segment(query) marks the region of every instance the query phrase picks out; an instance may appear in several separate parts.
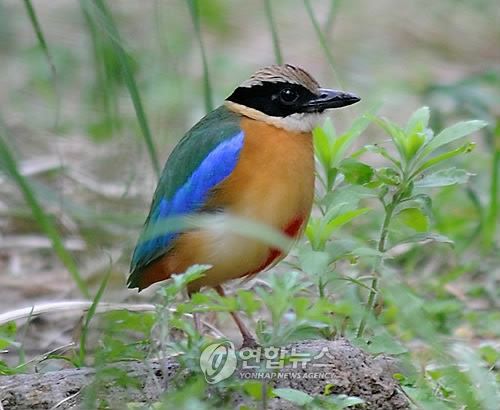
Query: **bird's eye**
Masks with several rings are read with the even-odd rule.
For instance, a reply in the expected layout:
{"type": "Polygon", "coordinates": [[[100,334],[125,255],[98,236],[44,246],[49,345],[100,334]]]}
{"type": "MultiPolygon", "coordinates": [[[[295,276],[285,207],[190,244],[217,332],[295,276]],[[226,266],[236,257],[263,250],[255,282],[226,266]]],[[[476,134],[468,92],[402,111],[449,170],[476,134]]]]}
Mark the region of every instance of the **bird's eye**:
{"type": "Polygon", "coordinates": [[[288,88],[284,88],[280,93],[280,98],[281,102],[287,105],[289,105],[295,103],[299,97],[299,95],[295,90],[288,88]]]}

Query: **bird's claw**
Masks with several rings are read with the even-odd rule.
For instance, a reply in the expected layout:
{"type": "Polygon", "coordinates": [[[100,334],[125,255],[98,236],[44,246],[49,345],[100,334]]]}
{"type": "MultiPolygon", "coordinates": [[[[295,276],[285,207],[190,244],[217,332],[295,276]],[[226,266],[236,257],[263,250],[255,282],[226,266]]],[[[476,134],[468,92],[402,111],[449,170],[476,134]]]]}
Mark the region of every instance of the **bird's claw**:
{"type": "Polygon", "coordinates": [[[241,348],[245,348],[254,349],[261,347],[253,337],[244,337],[243,340],[243,344],[242,342],[241,348]]]}

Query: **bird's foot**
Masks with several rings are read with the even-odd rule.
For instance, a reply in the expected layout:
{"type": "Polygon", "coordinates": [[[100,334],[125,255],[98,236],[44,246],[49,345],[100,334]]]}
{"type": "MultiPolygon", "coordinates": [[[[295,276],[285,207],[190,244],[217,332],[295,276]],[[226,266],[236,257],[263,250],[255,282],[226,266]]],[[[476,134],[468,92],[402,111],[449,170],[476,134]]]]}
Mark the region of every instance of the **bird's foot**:
{"type": "Polygon", "coordinates": [[[254,349],[261,347],[260,346],[255,339],[251,336],[244,336],[243,338],[243,342],[241,346],[241,348],[245,348],[254,349]]]}

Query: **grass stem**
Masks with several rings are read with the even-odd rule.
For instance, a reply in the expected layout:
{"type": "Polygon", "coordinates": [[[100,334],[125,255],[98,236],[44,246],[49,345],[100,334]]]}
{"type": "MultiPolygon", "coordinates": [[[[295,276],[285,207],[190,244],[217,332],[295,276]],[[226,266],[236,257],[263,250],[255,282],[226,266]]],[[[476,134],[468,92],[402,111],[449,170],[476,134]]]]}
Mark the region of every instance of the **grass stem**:
{"type": "Polygon", "coordinates": [[[308,15],[311,21],[324,53],[327,59],[327,61],[333,73],[335,82],[341,87],[341,83],[336,72],[334,58],[329,46],[328,47],[327,39],[319,24],[319,23],[315,16],[311,5],[310,0],[304,0],[304,5],[306,9],[308,15]]]}
{"type": "Polygon", "coordinates": [[[273,47],[275,58],[277,64],[282,65],[283,63],[283,59],[279,39],[277,29],[272,10],[271,0],[264,0],[265,10],[272,38],[273,47]]]}
{"type": "Polygon", "coordinates": [[[46,214],[28,180],[20,171],[13,154],[0,132],[0,168],[4,168],[6,172],[17,185],[23,195],[26,202],[30,208],[34,219],[50,240],[54,251],[58,257],[70,274],[83,296],[89,297],[89,291],[87,285],[80,274],[75,261],[73,257],[64,246],[64,242],[51,217],[46,214]]]}
{"type": "Polygon", "coordinates": [[[202,60],[203,68],[204,90],[205,111],[208,113],[214,109],[212,90],[209,74],[209,68],[204,45],[201,33],[200,22],[200,18],[198,6],[198,0],[187,0],[187,1],[195,31],[196,38],[199,45],[202,60]]]}
{"type": "Polygon", "coordinates": [[[103,1],[101,0],[82,0],[85,8],[88,1],[94,6],[91,10],[89,7],[90,14],[96,23],[100,23],[100,27],[105,35],[108,36],[121,67],[124,82],[129,92],[136,115],[137,120],[145,141],[150,158],[155,172],[159,177],[161,169],[154,144],[153,139],[148,123],[146,115],[134,76],[129,57],[125,50],[116,25],[114,21],[111,13],[103,1]]]}
{"type": "Polygon", "coordinates": [[[329,36],[332,32],[335,20],[340,3],[340,0],[331,0],[331,3],[326,22],[325,21],[323,32],[325,36],[329,36]]]}
{"type": "Polygon", "coordinates": [[[25,7],[30,20],[41,48],[46,58],[51,70],[53,77],[55,77],[56,71],[54,63],[46,41],[35,11],[31,2],[31,0],[24,0],[25,7]]]}
{"type": "Polygon", "coordinates": [[[46,59],[50,70],[51,76],[55,97],[55,113],[54,128],[57,128],[59,124],[60,114],[60,101],[61,103],[60,93],[57,80],[57,73],[55,65],[46,40],[34,8],[30,0],[24,0],[25,7],[29,18],[32,25],[39,44],[46,59]]]}
{"type": "MultiPolygon", "coordinates": [[[[485,232],[484,237],[484,247],[490,249],[495,239],[497,227],[499,194],[500,170],[500,147],[494,151],[492,159],[491,171],[490,194],[490,202],[486,218],[486,222],[484,225],[485,232]]],[[[500,133],[496,138],[500,139],[500,133]]]]}

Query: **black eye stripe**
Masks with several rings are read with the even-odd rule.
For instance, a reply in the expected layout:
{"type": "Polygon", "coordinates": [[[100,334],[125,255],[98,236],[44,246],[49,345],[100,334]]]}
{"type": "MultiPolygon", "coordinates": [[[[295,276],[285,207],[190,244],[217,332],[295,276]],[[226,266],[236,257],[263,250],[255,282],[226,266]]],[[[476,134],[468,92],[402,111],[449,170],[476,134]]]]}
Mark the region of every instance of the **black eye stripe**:
{"type": "Polygon", "coordinates": [[[268,81],[261,84],[250,87],[239,87],[226,99],[228,100],[262,112],[268,115],[281,117],[285,117],[295,113],[303,112],[303,106],[310,100],[317,98],[317,95],[313,93],[307,88],[298,84],[279,82],[272,82],[268,81]],[[290,89],[290,93],[286,91],[290,89]]]}

